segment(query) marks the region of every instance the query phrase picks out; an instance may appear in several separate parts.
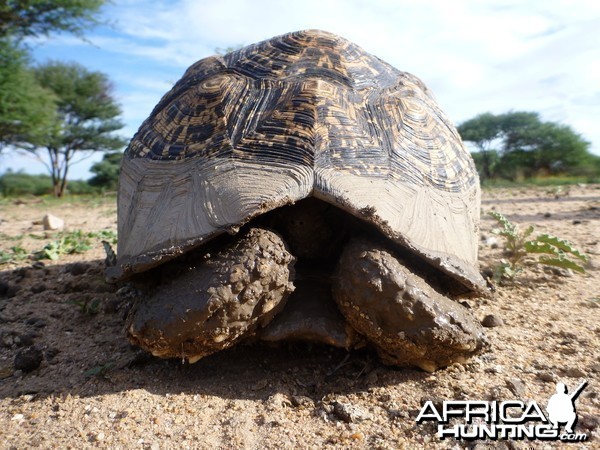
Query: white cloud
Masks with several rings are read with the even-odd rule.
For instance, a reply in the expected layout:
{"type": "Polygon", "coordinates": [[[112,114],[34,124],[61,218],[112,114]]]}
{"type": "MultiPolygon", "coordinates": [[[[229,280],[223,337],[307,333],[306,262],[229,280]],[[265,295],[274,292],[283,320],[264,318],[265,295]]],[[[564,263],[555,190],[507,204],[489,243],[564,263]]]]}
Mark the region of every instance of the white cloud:
{"type": "MultiPolygon", "coordinates": [[[[600,105],[600,3],[596,0],[491,0],[305,0],[301,2],[284,2],[280,0],[179,0],[164,2],[145,0],[117,1],[106,8],[107,17],[114,23],[113,30],[101,29],[88,33],[88,38],[108,55],[120,60],[113,68],[108,63],[105,71],[114,79],[123,107],[128,132],[134,132],[160,97],[190,64],[213,53],[216,48],[248,44],[291,31],[310,28],[319,28],[339,34],[401,69],[414,73],[428,84],[452,120],[459,122],[485,111],[500,113],[511,109],[541,112],[544,118],[569,124],[593,143],[593,151],[600,154],[600,130],[597,124],[600,105]]],[[[61,37],[62,52],[66,54],[75,48],[89,45],[77,39],[61,37]]]]}

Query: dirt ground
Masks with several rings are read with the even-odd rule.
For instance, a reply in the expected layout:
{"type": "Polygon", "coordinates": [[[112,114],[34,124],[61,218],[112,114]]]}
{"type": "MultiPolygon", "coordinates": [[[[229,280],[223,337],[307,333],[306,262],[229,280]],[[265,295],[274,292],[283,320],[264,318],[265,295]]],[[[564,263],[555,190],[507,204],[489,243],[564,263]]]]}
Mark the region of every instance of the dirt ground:
{"type": "MultiPolygon", "coordinates": [[[[543,409],[561,380],[572,390],[586,379],[589,383],[576,402],[579,421],[575,430],[588,436],[585,443],[569,444],[574,448],[600,448],[600,395],[600,185],[563,188],[515,188],[483,191],[482,211],[497,210],[523,227],[532,224],[538,233],[549,233],[567,239],[592,258],[585,275],[533,267],[520,274],[516,282],[498,287],[491,297],[466,301],[477,319],[492,315],[502,323],[486,329],[492,348],[464,364],[457,364],[432,374],[418,370],[393,368],[382,365],[374,352],[366,350],[346,355],[345,351],[303,344],[241,346],[206,358],[193,365],[155,359],[129,345],[124,335],[124,316],[129,304],[128,289],[103,283],[104,253],[99,241],[93,250],[41,263],[26,259],[0,265],[0,448],[251,448],[379,448],[383,449],[444,448],[563,448],[565,443],[535,440],[473,441],[439,440],[433,422],[415,423],[424,401],[465,400],[535,400],[543,409]]],[[[64,219],[68,230],[116,230],[116,206],[113,197],[67,203],[0,200],[0,251],[18,245],[30,252],[41,248],[55,237],[45,234],[38,222],[47,211],[64,219]]],[[[501,241],[489,232],[496,224],[484,214],[481,227],[480,258],[482,270],[497,264],[501,257],[501,241]]]]}

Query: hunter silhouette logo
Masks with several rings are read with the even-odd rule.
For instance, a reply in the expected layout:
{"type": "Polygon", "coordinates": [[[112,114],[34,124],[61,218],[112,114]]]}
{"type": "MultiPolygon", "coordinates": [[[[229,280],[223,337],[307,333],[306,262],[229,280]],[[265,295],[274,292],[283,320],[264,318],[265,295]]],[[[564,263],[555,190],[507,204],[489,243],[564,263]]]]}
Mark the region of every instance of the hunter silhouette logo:
{"type": "Polygon", "coordinates": [[[496,401],[445,401],[436,406],[432,401],[425,402],[416,419],[417,424],[427,421],[437,422],[437,436],[441,439],[452,437],[456,439],[475,440],[484,439],[501,440],[558,440],[566,442],[587,441],[587,434],[574,432],[577,419],[575,403],[578,397],[587,385],[587,381],[583,381],[571,395],[564,383],[557,383],[556,393],[552,395],[548,402],[545,414],[535,401],[527,403],[518,400],[496,401]],[[560,429],[564,423],[564,432],[560,429]]]}
{"type": "Polygon", "coordinates": [[[587,381],[583,381],[572,395],[568,395],[566,384],[559,382],[556,387],[556,392],[550,399],[547,407],[548,417],[553,426],[554,430],[559,428],[559,423],[566,423],[565,430],[566,433],[573,434],[573,428],[577,421],[577,417],[575,405],[575,401],[579,395],[587,385],[587,381]]]}

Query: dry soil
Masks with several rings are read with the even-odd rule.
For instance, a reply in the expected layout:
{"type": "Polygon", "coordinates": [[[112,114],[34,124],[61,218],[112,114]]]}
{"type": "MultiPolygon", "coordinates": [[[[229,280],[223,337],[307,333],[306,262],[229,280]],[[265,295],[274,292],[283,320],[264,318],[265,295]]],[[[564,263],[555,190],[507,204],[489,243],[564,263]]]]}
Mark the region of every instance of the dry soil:
{"type": "MultiPolygon", "coordinates": [[[[587,441],[573,447],[599,448],[600,298],[600,185],[565,188],[494,189],[483,192],[482,211],[498,210],[520,226],[535,225],[535,233],[547,233],[566,238],[592,258],[585,275],[528,266],[515,281],[497,287],[490,297],[466,301],[476,317],[497,326],[486,328],[492,348],[465,364],[458,364],[434,373],[383,366],[372,351],[346,353],[341,350],[299,344],[240,346],[206,358],[193,365],[155,359],[129,345],[124,334],[124,317],[130,302],[128,286],[108,286],[103,279],[104,253],[97,239],[95,248],[82,254],[64,255],[56,261],[23,259],[0,265],[0,448],[316,448],[563,448],[564,443],[545,441],[458,441],[438,438],[433,422],[417,424],[415,420],[424,401],[463,400],[534,400],[544,408],[560,380],[572,389],[587,379],[589,383],[577,401],[579,420],[576,431],[588,435],[587,441]]],[[[45,233],[39,222],[47,211],[64,219],[68,230],[116,230],[116,207],[113,197],[101,199],[54,202],[0,200],[0,251],[19,245],[31,253],[57,238],[54,233],[45,233]]],[[[502,241],[490,232],[496,223],[484,213],[481,227],[480,258],[482,270],[490,269],[502,259],[502,241]]]]}

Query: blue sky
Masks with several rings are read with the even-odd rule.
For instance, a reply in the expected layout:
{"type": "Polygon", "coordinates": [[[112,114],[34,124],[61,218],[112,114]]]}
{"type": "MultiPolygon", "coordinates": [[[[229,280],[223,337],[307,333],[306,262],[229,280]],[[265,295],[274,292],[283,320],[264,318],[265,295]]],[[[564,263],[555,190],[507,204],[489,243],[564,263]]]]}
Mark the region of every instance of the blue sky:
{"type": "MultiPolygon", "coordinates": [[[[304,0],[300,2],[286,2],[279,0],[176,0],[160,1],[138,0],[115,0],[101,12],[108,25],[86,31],[86,41],[65,34],[33,43],[36,61],[50,60],[77,61],[90,69],[105,72],[114,84],[114,93],[123,110],[122,120],[127,124],[120,133],[130,139],[160,98],[192,63],[214,53],[215,49],[248,44],[299,29],[317,28],[336,33],[354,42],[400,69],[417,75],[430,87],[442,108],[456,124],[483,112],[501,113],[511,110],[538,111],[543,119],[570,125],[592,143],[592,151],[600,155],[600,2],[596,0],[330,0],[304,0]]],[[[45,167],[30,157],[10,153],[0,157],[0,173],[9,168],[43,174],[45,167]]],[[[96,155],[73,167],[71,178],[89,178],[89,167],[102,156],[96,155]]]]}

